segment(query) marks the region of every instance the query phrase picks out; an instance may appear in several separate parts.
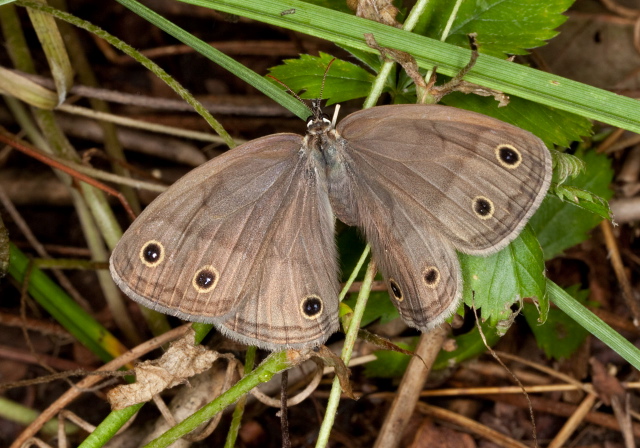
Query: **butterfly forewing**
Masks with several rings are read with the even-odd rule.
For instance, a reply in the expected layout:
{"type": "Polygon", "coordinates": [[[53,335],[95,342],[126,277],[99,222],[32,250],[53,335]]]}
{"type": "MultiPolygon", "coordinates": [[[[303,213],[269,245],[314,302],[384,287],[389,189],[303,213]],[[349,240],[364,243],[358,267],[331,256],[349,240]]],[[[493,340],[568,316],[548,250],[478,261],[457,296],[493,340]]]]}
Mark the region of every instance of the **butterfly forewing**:
{"type": "MultiPolygon", "coordinates": [[[[223,316],[226,327],[241,308],[245,319],[281,327],[287,325],[264,311],[269,305],[283,316],[282,309],[288,309],[290,319],[295,312],[301,313],[301,302],[308,296],[315,295],[323,301],[322,313],[310,319],[300,316],[291,325],[297,328],[295,338],[283,329],[275,337],[280,345],[318,345],[337,328],[337,265],[333,233],[333,219],[323,181],[323,171],[315,169],[314,159],[301,149],[302,137],[291,134],[277,134],[249,142],[190,172],[148,206],[122,238],[112,255],[110,266],[113,277],[126,294],[143,305],[189,320],[220,323],[223,316]],[[313,229],[301,227],[301,223],[316,222],[313,229]],[[298,245],[305,248],[304,254],[297,250],[298,245]],[[299,280],[292,284],[291,273],[299,280]]],[[[252,324],[241,341],[272,349],[268,329],[258,333],[252,324]]],[[[227,333],[242,335],[244,330],[236,325],[227,333]]]]}
{"type": "Polygon", "coordinates": [[[544,198],[551,179],[551,163],[550,154],[541,140],[524,130],[484,115],[445,106],[398,105],[377,107],[351,114],[338,125],[338,133],[349,143],[345,151],[360,175],[373,185],[375,190],[384,190],[394,198],[395,207],[419,209],[426,228],[439,232],[459,250],[466,253],[484,255],[498,251],[514,239],[544,198]]]}

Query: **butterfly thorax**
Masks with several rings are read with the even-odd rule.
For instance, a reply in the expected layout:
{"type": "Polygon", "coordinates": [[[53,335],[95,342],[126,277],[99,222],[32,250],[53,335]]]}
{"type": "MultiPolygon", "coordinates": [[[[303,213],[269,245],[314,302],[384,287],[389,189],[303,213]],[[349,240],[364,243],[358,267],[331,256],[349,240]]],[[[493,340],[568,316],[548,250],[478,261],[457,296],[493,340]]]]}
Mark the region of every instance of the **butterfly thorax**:
{"type": "Polygon", "coordinates": [[[303,148],[315,161],[317,169],[324,170],[325,183],[331,206],[335,216],[348,225],[355,225],[356,207],[353,195],[352,180],[347,171],[348,164],[345,160],[346,153],[345,147],[348,143],[333,127],[328,118],[321,117],[317,117],[308,121],[308,132],[303,141],[303,148]]]}

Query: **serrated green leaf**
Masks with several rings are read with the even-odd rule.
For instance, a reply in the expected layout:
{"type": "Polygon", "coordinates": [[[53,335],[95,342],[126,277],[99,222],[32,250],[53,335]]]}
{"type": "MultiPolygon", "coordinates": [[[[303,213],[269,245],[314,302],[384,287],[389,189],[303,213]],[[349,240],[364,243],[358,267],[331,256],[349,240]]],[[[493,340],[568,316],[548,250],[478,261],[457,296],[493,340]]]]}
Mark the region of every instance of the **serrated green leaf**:
{"type": "MultiPolygon", "coordinates": [[[[552,358],[557,360],[569,358],[580,346],[584,341],[589,333],[581,326],[559,309],[554,308],[550,310],[548,318],[544,324],[540,324],[538,318],[538,313],[534,305],[526,303],[523,309],[523,313],[536,339],[538,345],[545,353],[548,358],[552,358]]],[[[579,290],[579,286],[573,286],[564,290],[581,303],[584,304],[589,294],[589,290],[579,290]]]]}
{"type": "Polygon", "coordinates": [[[561,199],[585,210],[598,215],[604,219],[611,219],[612,213],[609,207],[608,202],[598,196],[594,195],[590,192],[576,187],[565,185],[556,185],[553,190],[557,197],[561,199]]]}
{"type": "MultiPolygon", "coordinates": [[[[544,45],[546,41],[554,37],[558,32],[554,30],[568,19],[562,13],[572,5],[574,0],[465,0],[460,6],[446,41],[455,45],[468,48],[468,34],[476,32],[480,52],[502,58],[507,54],[527,54],[526,50],[544,45]]],[[[429,25],[424,30],[424,35],[439,39],[442,35],[455,2],[447,0],[432,0],[430,7],[433,12],[429,25]]]]}
{"type": "Polygon", "coordinates": [[[589,135],[591,130],[591,123],[583,117],[569,113],[513,96],[506,107],[498,107],[498,103],[491,97],[481,97],[477,95],[467,95],[460,93],[454,93],[444,97],[441,103],[482,113],[512,124],[531,132],[543,140],[548,147],[555,145],[566,147],[574,141],[580,140],[585,136],[589,135]]]}
{"type": "Polygon", "coordinates": [[[276,78],[296,93],[301,92],[300,97],[304,99],[315,99],[320,98],[320,92],[327,68],[333,59],[330,69],[326,74],[322,96],[327,99],[327,105],[343,102],[355,98],[365,97],[369,92],[374,76],[362,68],[349,62],[337,59],[330,55],[321,52],[319,57],[302,54],[299,59],[286,59],[283,64],[269,69],[270,75],[276,78]]]}
{"type": "Polygon", "coordinates": [[[554,167],[554,179],[558,184],[562,184],[570,177],[575,177],[586,169],[584,161],[573,155],[554,150],[551,151],[553,157],[554,167]]]}
{"type": "Polygon", "coordinates": [[[356,48],[340,45],[336,45],[341,48],[347,51],[351,54],[362,63],[371,69],[373,72],[378,73],[380,70],[382,63],[380,56],[374,53],[367,52],[356,48]]]}
{"type": "Polygon", "coordinates": [[[548,301],[545,294],[546,288],[546,279],[544,275],[544,262],[540,246],[530,227],[526,226],[519,236],[511,244],[501,251],[487,257],[481,257],[459,254],[462,264],[462,272],[464,284],[463,296],[465,304],[482,310],[482,318],[494,327],[499,322],[510,318],[512,304],[525,297],[537,298],[543,311],[548,309],[548,301]]]}
{"type": "MultiPolygon", "coordinates": [[[[550,259],[560,254],[565,250],[587,239],[589,231],[600,223],[602,217],[577,207],[570,202],[563,202],[555,196],[548,195],[530,221],[530,224],[534,230],[543,249],[545,259],[550,259]]],[[[571,185],[590,192],[606,200],[610,199],[613,193],[609,188],[613,175],[609,158],[605,155],[598,154],[592,151],[582,154],[578,153],[575,155],[586,162],[586,170],[574,179],[567,181],[565,185],[571,185]]]]}

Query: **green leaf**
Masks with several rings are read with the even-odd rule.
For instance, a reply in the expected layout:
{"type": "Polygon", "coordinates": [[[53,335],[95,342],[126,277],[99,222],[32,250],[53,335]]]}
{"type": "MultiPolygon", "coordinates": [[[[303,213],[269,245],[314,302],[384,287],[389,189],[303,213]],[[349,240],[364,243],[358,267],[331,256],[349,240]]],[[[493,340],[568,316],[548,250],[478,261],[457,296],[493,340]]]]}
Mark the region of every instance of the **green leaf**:
{"type": "MultiPolygon", "coordinates": [[[[380,323],[385,323],[399,317],[399,313],[391,301],[387,292],[383,291],[371,291],[362,319],[361,326],[363,327],[379,319],[380,323]]],[[[356,299],[356,295],[353,295],[344,301],[344,302],[352,308],[355,306],[356,299]]]]}
{"type": "Polygon", "coordinates": [[[441,103],[482,113],[512,124],[531,132],[543,140],[548,147],[558,146],[567,147],[574,141],[580,140],[585,136],[589,135],[591,130],[591,123],[586,118],[559,110],[517,97],[512,97],[508,105],[504,107],[498,107],[498,103],[493,97],[481,97],[477,95],[467,95],[460,93],[454,93],[444,97],[441,103]]]}
{"type": "Polygon", "coordinates": [[[579,188],[565,185],[556,185],[553,189],[553,193],[559,198],[585,210],[598,215],[604,219],[611,219],[612,213],[607,202],[598,196],[594,195],[590,192],[579,188]]]}
{"type": "MultiPolygon", "coordinates": [[[[179,0],[184,2],[234,14],[329,40],[337,44],[356,48],[373,53],[378,53],[364,43],[363,33],[373,33],[379,45],[410,53],[415,57],[419,67],[430,69],[437,64],[439,73],[454,77],[470,60],[469,50],[360,18],[295,0],[258,0],[251,2],[244,0],[179,0]],[[281,16],[280,12],[294,7],[297,13],[281,16]]],[[[640,132],[640,111],[635,100],[551,74],[486,55],[481,55],[472,71],[464,77],[467,81],[551,106],[636,132],[640,132]]],[[[177,30],[134,0],[116,0],[214,60],[221,60],[224,67],[231,67],[224,58],[207,54],[207,45],[182,30],[177,30]]],[[[308,112],[303,106],[262,78],[258,81],[246,74],[253,86],[266,93],[301,117],[308,117],[308,112]],[[280,95],[272,95],[271,90],[277,91],[280,95]]]]}
{"type": "MultiPolygon", "coordinates": [[[[481,336],[478,327],[474,326],[472,330],[461,335],[453,336],[456,344],[456,349],[450,352],[441,350],[436,359],[433,366],[433,370],[441,370],[464,361],[475,357],[486,352],[487,349],[481,336]]],[[[489,346],[495,345],[501,338],[488,322],[481,322],[480,326],[489,346]]]]}
{"type": "MultiPolygon", "coordinates": [[[[412,356],[390,350],[379,350],[373,352],[377,359],[366,364],[364,369],[364,373],[367,377],[390,378],[398,378],[403,375],[412,356]]],[[[415,337],[408,343],[398,342],[397,345],[402,348],[408,350],[413,351],[417,344],[419,338],[415,337]]]]}
{"type": "Polygon", "coordinates": [[[462,272],[464,283],[463,297],[466,305],[482,309],[482,318],[493,326],[512,317],[511,305],[525,297],[536,298],[540,304],[541,311],[544,315],[548,309],[548,302],[545,295],[546,287],[546,279],[544,275],[544,262],[540,246],[530,227],[526,226],[521,235],[502,251],[487,257],[481,257],[459,254],[462,264],[462,272]]]}
{"type": "Polygon", "coordinates": [[[380,71],[382,64],[381,58],[378,54],[372,53],[355,48],[351,47],[338,45],[338,47],[342,48],[347,51],[351,54],[362,63],[371,69],[373,72],[377,73],[380,71]]]}
{"type": "MultiPolygon", "coordinates": [[[[359,261],[366,244],[361,237],[359,230],[355,227],[349,227],[337,221],[339,232],[338,230],[336,239],[340,258],[340,270],[343,275],[343,281],[347,280],[350,274],[355,268],[359,261]]],[[[356,279],[361,280],[364,278],[364,269],[361,269],[356,279]]]]}
{"type": "Polygon", "coordinates": [[[553,303],[584,328],[601,341],[612,349],[637,369],[640,369],[640,350],[618,332],[614,330],[601,319],[595,315],[587,308],[581,304],[552,281],[547,281],[547,291],[553,303]]]}
{"type": "Polygon", "coordinates": [[[349,14],[354,14],[354,12],[347,6],[347,2],[343,0],[304,0],[305,3],[309,3],[318,6],[327,8],[349,14]]]}
{"type": "MultiPolygon", "coordinates": [[[[544,350],[547,357],[556,359],[556,360],[569,358],[580,346],[584,342],[589,332],[559,309],[553,308],[549,310],[549,314],[545,323],[541,325],[538,316],[538,312],[535,305],[526,303],[523,309],[523,313],[535,337],[539,347],[544,350]]],[[[576,285],[564,290],[580,303],[584,304],[589,296],[589,290],[579,290],[579,286],[576,285]]]]}
{"type": "Polygon", "coordinates": [[[570,154],[554,150],[552,152],[554,167],[554,178],[558,184],[562,184],[570,177],[574,178],[586,169],[586,166],[583,160],[570,154]]]}
{"type": "MultiPolygon", "coordinates": [[[[532,227],[543,249],[545,259],[550,259],[560,254],[565,250],[587,239],[589,231],[600,223],[602,217],[582,209],[567,201],[563,202],[555,196],[548,195],[530,221],[532,227]]],[[[586,163],[586,171],[564,184],[586,190],[607,200],[611,198],[613,193],[609,188],[613,175],[609,158],[605,155],[596,154],[593,150],[582,154],[575,154],[586,163]]]]}
{"type": "Polygon", "coordinates": [[[321,52],[319,57],[302,54],[299,59],[289,59],[284,61],[284,65],[277,66],[270,69],[270,74],[295,92],[301,92],[300,97],[304,99],[313,99],[320,98],[322,84],[326,71],[326,77],[322,97],[328,99],[327,105],[343,102],[355,98],[365,97],[369,93],[371,85],[375,77],[361,67],[321,52]],[[327,73],[327,68],[333,59],[333,63],[327,73]]]}
{"type": "MultiPolygon", "coordinates": [[[[544,45],[546,41],[559,34],[554,30],[568,19],[562,14],[573,4],[573,0],[467,0],[462,2],[456,16],[446,41],[455,45],[468,48],[468,34],[474,32],[478,34],[477,40],[480,52],[502,58],[507,54],[527,54],[526,50],[544,45]]],[[[433,12],[431,20],[423,34],[438,39],[442,36],[455,2],[448,0],[432,0],[430,7],[433,12]]]]}

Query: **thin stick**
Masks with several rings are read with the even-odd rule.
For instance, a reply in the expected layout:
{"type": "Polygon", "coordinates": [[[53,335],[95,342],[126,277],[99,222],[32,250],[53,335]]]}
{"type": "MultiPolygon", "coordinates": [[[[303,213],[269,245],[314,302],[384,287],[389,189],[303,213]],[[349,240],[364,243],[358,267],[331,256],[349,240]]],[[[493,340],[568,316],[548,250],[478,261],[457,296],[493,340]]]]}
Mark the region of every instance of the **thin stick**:
{"type": "Polygon", "coordinates": [[[374,448],[394,448],[400,444],[402,434],[413,413],[431,368],[442,346],[447,334],[445,327],[442,325],[429,332],[421,335],[415,354],[411,359],[398,389],[390,410],[385,418],[382,428],[375,443],[374,448]]]}
{"type": "Polygon", "coordinates": [[[0,129],[0,142],[5,143],[34,158],[50,166],[58,169],[64,172],[117,198],[132,219],[135,220],[136,216],[123,195],[118,191],[94,179],[64,165],[33,147],[23,142],[17,140],[15,136],[7,132],[3,129],[0,129]]]}
{"type": "Polygon", "coordinates": [[[280,411],[281,426],[282,440],[282,444],[283,448],[291,448],[291,443],[289,431],[288,414],[287,394],[288,382],[288,370],[284,370],[281,375],[281,393],[280,404],[281,402],[280,411]]]}
{"type": "MultiPolygon", "coordinates": [[[[20,448],[26,440],[35,435],[45,423],[54,417],[57,413],[80,395],[84,390],[89,388],[101,380],[103,377],[93,376],[89,376],[75,385],[76,387],[70,389],[62,395],[38,416],[17,438],[13,443],[10,448],[20,448]]],[[[191,326],[189,323],[167,332],[155,338],[149,340],[128,351],[119,357],[100,367],[97,371],[109,371],[118,369],[145,354],[169,342],[182,336],[190,330],[191,326]]]]}

